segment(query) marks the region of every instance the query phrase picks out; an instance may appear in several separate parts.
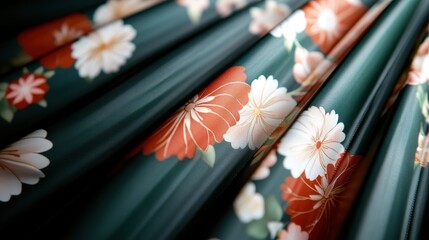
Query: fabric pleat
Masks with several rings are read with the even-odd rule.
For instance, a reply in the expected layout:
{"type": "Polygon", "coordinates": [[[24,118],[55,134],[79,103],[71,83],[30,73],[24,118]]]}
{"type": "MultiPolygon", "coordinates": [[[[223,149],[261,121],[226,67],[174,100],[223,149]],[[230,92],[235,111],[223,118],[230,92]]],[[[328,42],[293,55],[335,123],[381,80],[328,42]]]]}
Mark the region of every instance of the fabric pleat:
{"type": "Polygon", "coordinates": [[[30,2],[16,0],[0,8],[0,24],[4,32],[0,45],[0,203],[0,227],[2,239],[201,239],[216,240],[259,239],[282,240],[333,239],[425,239],[429,213],[428,133],[429,126],[429,2],[425,0],[137,0],[40,1],[30,2]]]}

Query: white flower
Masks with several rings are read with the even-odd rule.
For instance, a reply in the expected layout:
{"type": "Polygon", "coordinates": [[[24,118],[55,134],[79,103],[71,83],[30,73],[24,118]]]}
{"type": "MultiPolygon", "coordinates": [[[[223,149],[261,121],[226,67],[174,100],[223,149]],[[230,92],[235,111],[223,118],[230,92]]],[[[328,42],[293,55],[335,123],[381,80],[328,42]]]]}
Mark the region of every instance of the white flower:
{"type": "Polygon", "coordinates": [[[301,10],[297,10],[277,27],[273,29],[270,33],[273,37],[279,38],[284,37],[285,41],[285,45],[289,51],[292,47],[294,43],[297,34],[303,32],[305,29],[307,24],[306,21],[304,12],[301,10]]]}
{"type": "Polygon", "coordinates": [[[317,78],[309,79],[314,81],[308,82],[308,78],[317,68],[324,59],[324,55],[317,51],[313,51],[309,52],[305,48],[298,47],[295,51],[295,57],[294,55],[295,64],[293,68],[293,74],[296,81],[301,84],[306,85],[311,85],[315,83],[314,80],[318,80],[317,78]]]}
{"type": "Polygon", "coordinates": [[[282,230],[279,235],[278,240],[305,240],[309,239],[309,233],[302,231],[301,226],[298,225],[292,222],[288,225],[288,229],[286,230],[282,230]]]}
{"type": "Polygon", "coordinates": [[[249,26],[249,32],[253,34],[264,34],[269,32],[289,15],[291,11],[287,5],[270,0],[266,1],[266,5],[265,9],[254,7],[250,8],[250,13],[252,20],[249,26]]]}
{"type": "Polygon", "coordinates": [[[236,214],[240,221],[244,223],[247,223],[253,220],[260,219],[264,216],[265,211],[264,206],[264,197],[260,194],[255,192],[255,186],[253,182],[248,182],[243,188],[234,202],[233,206],[236,214]]]}
{"type": "Polygon", "coordinates": [[[39,153],[44,152],[52,148],[52,143],[46,139],[47,133],[45,130],[37,130],[18,141],[12,144],[0,151],[0,201],[5,202],[9,201],[12,195],[18,195],[21,193],[22,183],[33,185],[38,183],[39,179],[45,176],[41,170],[50,164],[49,159],[39,153]]]}
{"type": "Polygon", "coordinates": [[[261,180],[267,178],[270,174],[270,167],[274,166],[275,165],[277,161],[277,157],[276,152],[275,150],[271,150],[269,154],[268,154],[260,165],[254,173],[251,178],[253,180],[261,180]]]}
{"type": "Polygon", "coordinates": [[[82,35],[83,33],[82,31],[78,29],[70,28],[67,24],[63,24],[59,30],[53,32],[54,42],[56,46],[61,46],[71,41],[76,39],[82,35]]]}
{"type": "Polygon", "coordinates": [[[253,81],[251,85],[251,90],[249,94],[249,102],[240,112],[240,119],[237,124],[228,129],[227,133],[224,135],[224,139],[231,143],[232,147],[235,149],[248,147],[253,150],[261,146],[280,123],[293,109],[296,105],[296,101],[289,95],[288,95],[285,87],[278,88],[278,81],[271,76],[266,79],[262,74],[258,79],[253,81]]]}
{"type": "Polygon", "coordinates": [[[309,199],[316,202],[313,206],[313,210],[319,208],[323,205],[329,204],[333,204],[334,199],[336,199],[339,197],[339,193],[343,192],[343,188],[341,187],[336,186],[338,177],[334,180],[329,183],[327,178],[324,175],[319,183],[317,180],[317,182],[314,186],[314,188],[317,192],[317,194],[313,194],[309,195],[309,199]]]}
{"type": "Polygon", "coordinates": [[[303,112],[287,133],[282,139],[277,152],[285,156],[284,165],[285,169],[290,169],[293,177],[298,178],[305,170],[305,175],[308,179],[313,180],[320,176],[324,175],[328,164],[334,164],[344,150],[344,146],[340,143],[346,138],[343,132],[344,124],[338,121],[339,116],[333,109],[330,113],[326,113],[323,107],[318,108],[314,106],[303,112]]]}
{"type": "Polygon", "coordinates": [[[115,20],[121,19],[143,10],[161,1],[162,0],[109,0],[104,4],[97,8],[94,14],[94,22],[98,25],[106,24],[115,20]]]}
{"type": "Polygon", "coordinates": [[[96,78],[102,70],[105,73],[110,73],[117,72],[121,66],[125,64],[126,60],[130,58],[135,49],[135,45],[131,41],[136,37],[136,30],[130,25],[124,25],[122,20],[119,20],[99,29],[87,36],[81,38],[72,45],[72,57],[77,59],[75,66],[78,70],[81,77],[96,78]]]}

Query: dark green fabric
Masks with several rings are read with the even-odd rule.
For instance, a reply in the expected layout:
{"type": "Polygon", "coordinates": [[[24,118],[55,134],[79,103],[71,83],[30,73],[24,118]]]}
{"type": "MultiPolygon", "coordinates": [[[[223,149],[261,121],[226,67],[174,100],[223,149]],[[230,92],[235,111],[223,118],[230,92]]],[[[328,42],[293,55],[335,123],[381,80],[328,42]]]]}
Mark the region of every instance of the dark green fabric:
{"type": "MultiPolygon", "coordinates": [[[[381,113],[394,84],[402,72],[401,70],[406,63],[406,58],[398,64],[396,56],[400,54],[410,54],[413,46],[407,47],[405,51],[398,46],[400,42],[405,43],[401,36],[407,25],[408,18],[412,16],[417,6],[418,1],[397,3],[390,7],[364,37],[330,78],[309,106],[322,106],[328,111],[334,109],[345,126],[346,139],[344,144],[346,152],[351,150],[351,154],[362,154],[366,153],[365,143],[372,142],[374,127],[358,128],[362,122],[368,121],[375,124],[381,113]],[[377,114],[368,115],[368,109],[375,108],[377,114]],[[386,82],[391,83],[390,87],[374,87],[378,85],[386,86],[386,82]],[[389,44],[384,43],[387,35],[390,39],[389,44]],[[374,103],[381,100],[380,104],[374,103]],[[362,132],[356,133],[357,129],[362,132]],[[392,29],[392,25],[397,26],[392,29]]],[[[211,230],[204,234],[204,238],[215,237],[222,239],[258,239],[250,234],[251,224],[255,225],[257,220],[246,225],[240,222],[231,206],[230,209],[216,220],[210,220],[194,227],[196,228],[205,227],[211,230]]],[[[282,192],[280,187],[287,177],[291,176],[289,171],[286,171],[280,162],[285,158],[277,153],[277,164],[271,168],[270,176],[266,180],[252,181],[256,186],[257,192],[263,195],[266,201],[270,196],[274,196],[284,209],[288,206],[281,198],[282,192]]],[[[210,210],[208,215],[204,215],[200,222],[210,214],[217,215],[217,206],[222,204],[222,195],[210,210]]],[[[290,216],[283,213],[281,221],[286,225],[291,221],[290,216]]],[[[336,217],[334,209],[329,215],[329,222],[334,221],[336,217]]],[[[418,37],[418,31],[414,30],[412,35],[414,39],[418,37]]],[[[313,235],[313,239],[324,239],[323,236],[313,235]]],[[[192,230],[183,238],[185,239],[192,236],[192,230]]],[[[230,190],[225,192],[226,196],[234,190],[230,190]]],[[[267,236],[262,239],[269,239],[267,236]]],[[[349,201],[354,199],[342,200],[349,201]]],[[[354,176],[358,178],[363,176],[354,176]]]]}

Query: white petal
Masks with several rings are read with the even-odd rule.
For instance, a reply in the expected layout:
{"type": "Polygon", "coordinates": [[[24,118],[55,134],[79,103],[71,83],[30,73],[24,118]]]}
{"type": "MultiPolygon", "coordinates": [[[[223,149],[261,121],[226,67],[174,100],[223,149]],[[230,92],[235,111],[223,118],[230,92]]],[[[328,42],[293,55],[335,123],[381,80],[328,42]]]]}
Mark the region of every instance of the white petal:
{"type": "Polygon", "coordinates": [[[6,166],[13,172],[15,176],[17,176],[22,183],[30,184],[32,185],[38,183],[39,179],[45,176],[40,170],[27,164],[26,164],[19,162],[4,160],[2,160],[2,164],[6,166]]]}
{"type": "MultiPolygon", "coordinates": [[[[252,120],[242,123],[239,122],[235,125],[229,128],[226,134],[224,134],[224,140],[231,143],[232,148],[236,149],[240,149],[239,148],[243,149],[247,146],[250,132],[249,129],[253,121],[250,121],[252,120]]],[[[241,121],[242,118],[240,116],[240,121],[241,121]]]]}
{"type": "Polygon", "coordinates": [[[38,129],[40,130],[37,130],[31,133],[25,137],[23,138],[46,138],[47,136],[47,131],[43,129],[38,129]]]}
{"type": "Polygon", "coordinates": [[[270,33],[273,37],[280,38],[283,36],[283,28],[280,24],[280,26],[275,27],[270,33]]]}
{"type": "Polygon", "coordinates": [[[312,181],[316,179],[318,176],[322,176],[325,174],[325,170],[324,169],[320,163],[320,160],[316,153],[312,158],[308,159],[307,163],[308,163],[305,169],[305,175],[308,179],[312,181]]]}
{"type": "Polygon", "coordinates": [[[115,19],[115,15],[113,11],[111,10],[115,10],[111,8],[108,3],[106,3],[97,8],[95,12],[94,13],[94,24],[95,22],[98,26],[99,25],[105,24],[115,19]]]}
{"type": "Polygon", "coordinates": [[[256,121],[254,127],[250,129],[249,129],[251,136],[249,143],[249,148],[253,150],[254,149],[259,148],[267,139],[269,135],[267,134],[270,134],[265,131],[266,130],[265,126],[262,122],[258,121],[256,121]]]}
{"type": "Polygon", "coordinates": [[[268,177],[270,173],[270,169],[268,167],[264,166],[261,165],[255,172],[252,176],[252,180],[260,180],[264,179],[268,177]]]}
{"type": "Polygon", "coordinates": [[[44,152],[52,148],[53,144],[49,140],[42,138],[24,138],[10,145],[7,149],[14,149],[19,151],[19,153],[39,153],[44,152]]]}
{"type": "Polygon", "coordinates": [[[283,227],[283,223],[278,221],[270,221],[267,223],[267,227],[269,230],[271,239],[274,239],[276,236],[279,230],[281,230],[283,227]]]}
{"type": "Polygon", "coordinates": [[[289,17],[290,25],[294,27],[295,32],[300,33],[304,31],[307,25],[305,15],[303,10],[297,10],[289,17]]]}
{"type": "Polygon", "coordinates": [[[0,166],[0,201],[5,202],[9,201],[11,196],[14,195],[18,195],[21,193],[22,185],[20,181],[16,178],[14,174],[12,174],[9,170],[4,168],[0,166]]]}
{"type": "Polygon", "coordinates": [[[314,201],[317,201],[322,199],[323,198],[322,195],[309,195],[310,199],[314,201]]]}
{"type": "Polygon", "coordinates": [[[290,157],[285,157],[283,164],[284,168],[287,169],[291,170],[291,173],[294,178],[298,178],[304,171],[306,167],[307,163],[308,162],[304,160],[306,159],[298,159],[290,157]]]}
{"type": "Polygon", "coordinates": [[[46,167],[50,164],[50,162],[48,158],[40,154],[34,153],[25,153],[27,154],[22,154],[21,153],[19,162],[20,161],[24,163],[28,164],[36,168],[41,169],[45,168],[46,167]]]}

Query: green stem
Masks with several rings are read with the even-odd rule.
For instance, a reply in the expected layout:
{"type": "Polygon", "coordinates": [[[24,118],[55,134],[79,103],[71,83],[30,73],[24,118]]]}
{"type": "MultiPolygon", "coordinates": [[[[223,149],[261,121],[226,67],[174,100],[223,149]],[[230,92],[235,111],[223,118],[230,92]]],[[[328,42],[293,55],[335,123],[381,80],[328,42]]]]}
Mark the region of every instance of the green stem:
{"type": "Polygon", "coordinates": [[[303,47],[299,42],[295,36],[294,42],[296,46],[296,47],[303,48],[303,47]]]}

